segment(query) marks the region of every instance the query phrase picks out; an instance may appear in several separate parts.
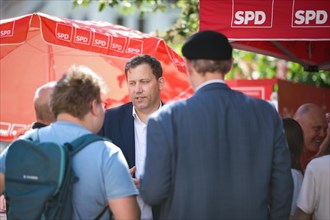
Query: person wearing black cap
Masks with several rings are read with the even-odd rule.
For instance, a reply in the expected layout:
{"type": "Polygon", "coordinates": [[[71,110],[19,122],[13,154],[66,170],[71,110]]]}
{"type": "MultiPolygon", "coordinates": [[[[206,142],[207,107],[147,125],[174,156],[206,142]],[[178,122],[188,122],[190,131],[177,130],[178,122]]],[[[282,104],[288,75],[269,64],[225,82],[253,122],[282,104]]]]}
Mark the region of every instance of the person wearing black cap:
{"type": "Polygon", "coordinates": [[[183,46],[182,51],[186,66],[187,73],[195,93],[189,99],[169,103],[149,118],[147,128],[147,152],[144,175],[140,178],[140,194],[146,203],[153,205],[160,205],[160,219],[289,219],[293,187],[290,166],[290,155],[283,129],[282,121],[276,109],[269,103],[263,100],[249,97],[242,93],[229,88],[224,81],[225,74],[230,71],[233,63],[232,48],[226,36],[214,31],[202,31],[191,36],[183,46]]]}

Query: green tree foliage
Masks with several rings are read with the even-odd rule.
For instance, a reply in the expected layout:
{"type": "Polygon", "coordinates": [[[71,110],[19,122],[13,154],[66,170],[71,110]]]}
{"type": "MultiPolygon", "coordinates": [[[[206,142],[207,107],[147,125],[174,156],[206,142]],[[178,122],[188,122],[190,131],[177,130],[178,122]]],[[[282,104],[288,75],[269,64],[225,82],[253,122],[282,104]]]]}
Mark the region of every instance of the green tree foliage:
{"type": "MultiPolygon", "coordinates": [[[[177,7],[181,9],[181,15],[175,24],[168,30],[163,33],[156,32],[155,35],[162,38],[175,50],[179,53],[184,40],[193,33],[199,30],[199,0],[97,0],[99,3],[99,9],[100,13],[105,7],[111,7],[116,9],[125,15],[136,13],[136,8],[139,13],[139,16],[143,17],[145,13],[153,13],[158,11],[165,12],[170,8],[177,7]]],[[[302,66],[293,62],[288,62],[268,56],[239,50],[234,50],[234,55],[235,63],[233,69],[226,77],[228,79],[247,79],[270,78],[278,77],[286,79],[290,81],[311,84],[324,87],[330,87],[330,71],[306,72],[302,66]]],[[[88,6],[93,0],[73,0],[73,7],[84,6],[88,6]]]]}

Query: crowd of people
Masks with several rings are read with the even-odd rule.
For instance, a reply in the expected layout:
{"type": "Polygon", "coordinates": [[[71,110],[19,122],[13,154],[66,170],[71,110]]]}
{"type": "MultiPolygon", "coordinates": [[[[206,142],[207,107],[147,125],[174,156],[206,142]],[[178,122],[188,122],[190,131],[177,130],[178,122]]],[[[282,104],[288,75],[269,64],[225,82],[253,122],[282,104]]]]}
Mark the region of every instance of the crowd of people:
{"type": "MultiPolygon", "coordinates": [[[[112,211],[103,213],[100,219],[109,219],[111,214],[116,219],[290,219],[330,219],[330,121],[321,107],[312,103],[302,104],[297,110],[293,118],[281,118],[274,106],[266,101],[250,97],[240,92],[231,89],[225,82],[225,76],[233,66],[232,48],[226,36],[214,31],[201,31],[191,36],[182,47],[186,71],[194,91],[190,98],[168,103],[162,102],[160,95],[165,83],[161,63],[155,58],[149,55],[138,55],[132,58],[126,63],[125,72],[131,102],[105,111],[100,95],[106,91],[105,84],[100,77],[89,68],[82,66],[72,66],[58,82],[48,84],[37,89],[35,99],[36,121],[32,129],[39,129],[39,137],[42,142],[52,141],[62,144],[88,133],[98,134],[112,140],[94,142],[77,154],[73,159],[73,167],[79,178],[73,189],[74,219],[94,219],[106,206],[112,211]]],[[[5,191],[5,178],[6,172],[5,161],[9,146],[0,156],[0,195],[5,191]]]]}

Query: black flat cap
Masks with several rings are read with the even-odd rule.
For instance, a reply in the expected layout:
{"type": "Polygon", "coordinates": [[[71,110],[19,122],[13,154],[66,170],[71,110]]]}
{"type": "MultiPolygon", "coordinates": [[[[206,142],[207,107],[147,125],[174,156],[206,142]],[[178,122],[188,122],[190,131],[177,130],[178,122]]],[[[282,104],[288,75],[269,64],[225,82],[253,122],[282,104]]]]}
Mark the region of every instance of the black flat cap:
{"type": "Polygon", "coordinates": [[[229,42],[226,36],[218,32],[208,30],[202,31],[195,34],[189,37],[187,41],[183,44],[182,51],[183,56],[190,60],[197,59],[220,60],[226,60],[232,58],[232,47],[229,42]]]}

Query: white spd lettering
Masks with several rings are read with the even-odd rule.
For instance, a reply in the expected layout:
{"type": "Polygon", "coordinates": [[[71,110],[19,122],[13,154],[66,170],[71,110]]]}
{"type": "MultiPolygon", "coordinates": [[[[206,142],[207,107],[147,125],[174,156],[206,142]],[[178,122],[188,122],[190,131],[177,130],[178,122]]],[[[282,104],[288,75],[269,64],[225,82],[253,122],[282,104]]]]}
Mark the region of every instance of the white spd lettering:
{"type": "Polygon", "coordinates": [[[94,45],[98,46],[102,46],[105,47],[107,43],[105,43],[107,42],[102,40],[96,39],[94,41],[94,45]]]}
{"type": "Polygon", "coordinates": [[[88,42],[88,38],[86,37],[80,36],[76,36],[76,42],[80,42],[87,43],[88,42]]]}
{"type": "Polygon", "coordinates": [[[112,45],[112,49],[118,50],[122,50],[122,45],[114,43],[112,45]]]}
{"type": "Polygon", "coordinates": [[[1,30],[0,32],[0,36],[3,37],[11,35],[12,31],[10,30],[1,30]]]}
{"type": "Polygon", "coordinates": [[[127,52],[130,53],[140,53],[140,49],[134,48],[127,48],[127,52]]]}
{"type": "Polygon", "coordinates": [[[69,34],[62,33],[58,32],[57,34],[57,38],[67,40],[69,39],[69,34]]]}
{"type": "Polygon", "coordinates": [[[235,19],[234,23],[237,25],[246,24],[253,21],[253,24],[258,25],[260,25],[264,23],[266,19],[266,15],[265,12],[261,11],[237,11],[235,14],[235,19]]]}
{"type": "Polygon", "coordinates": [[[318,24],[324,24],[327,22],[328,16],[327,12],[323,10],[297,10],[295,14],[295,19],[294,23],[298,25],[304,24],[308,24],[312,21],[315,20],[315,23],[318,24]]]}

